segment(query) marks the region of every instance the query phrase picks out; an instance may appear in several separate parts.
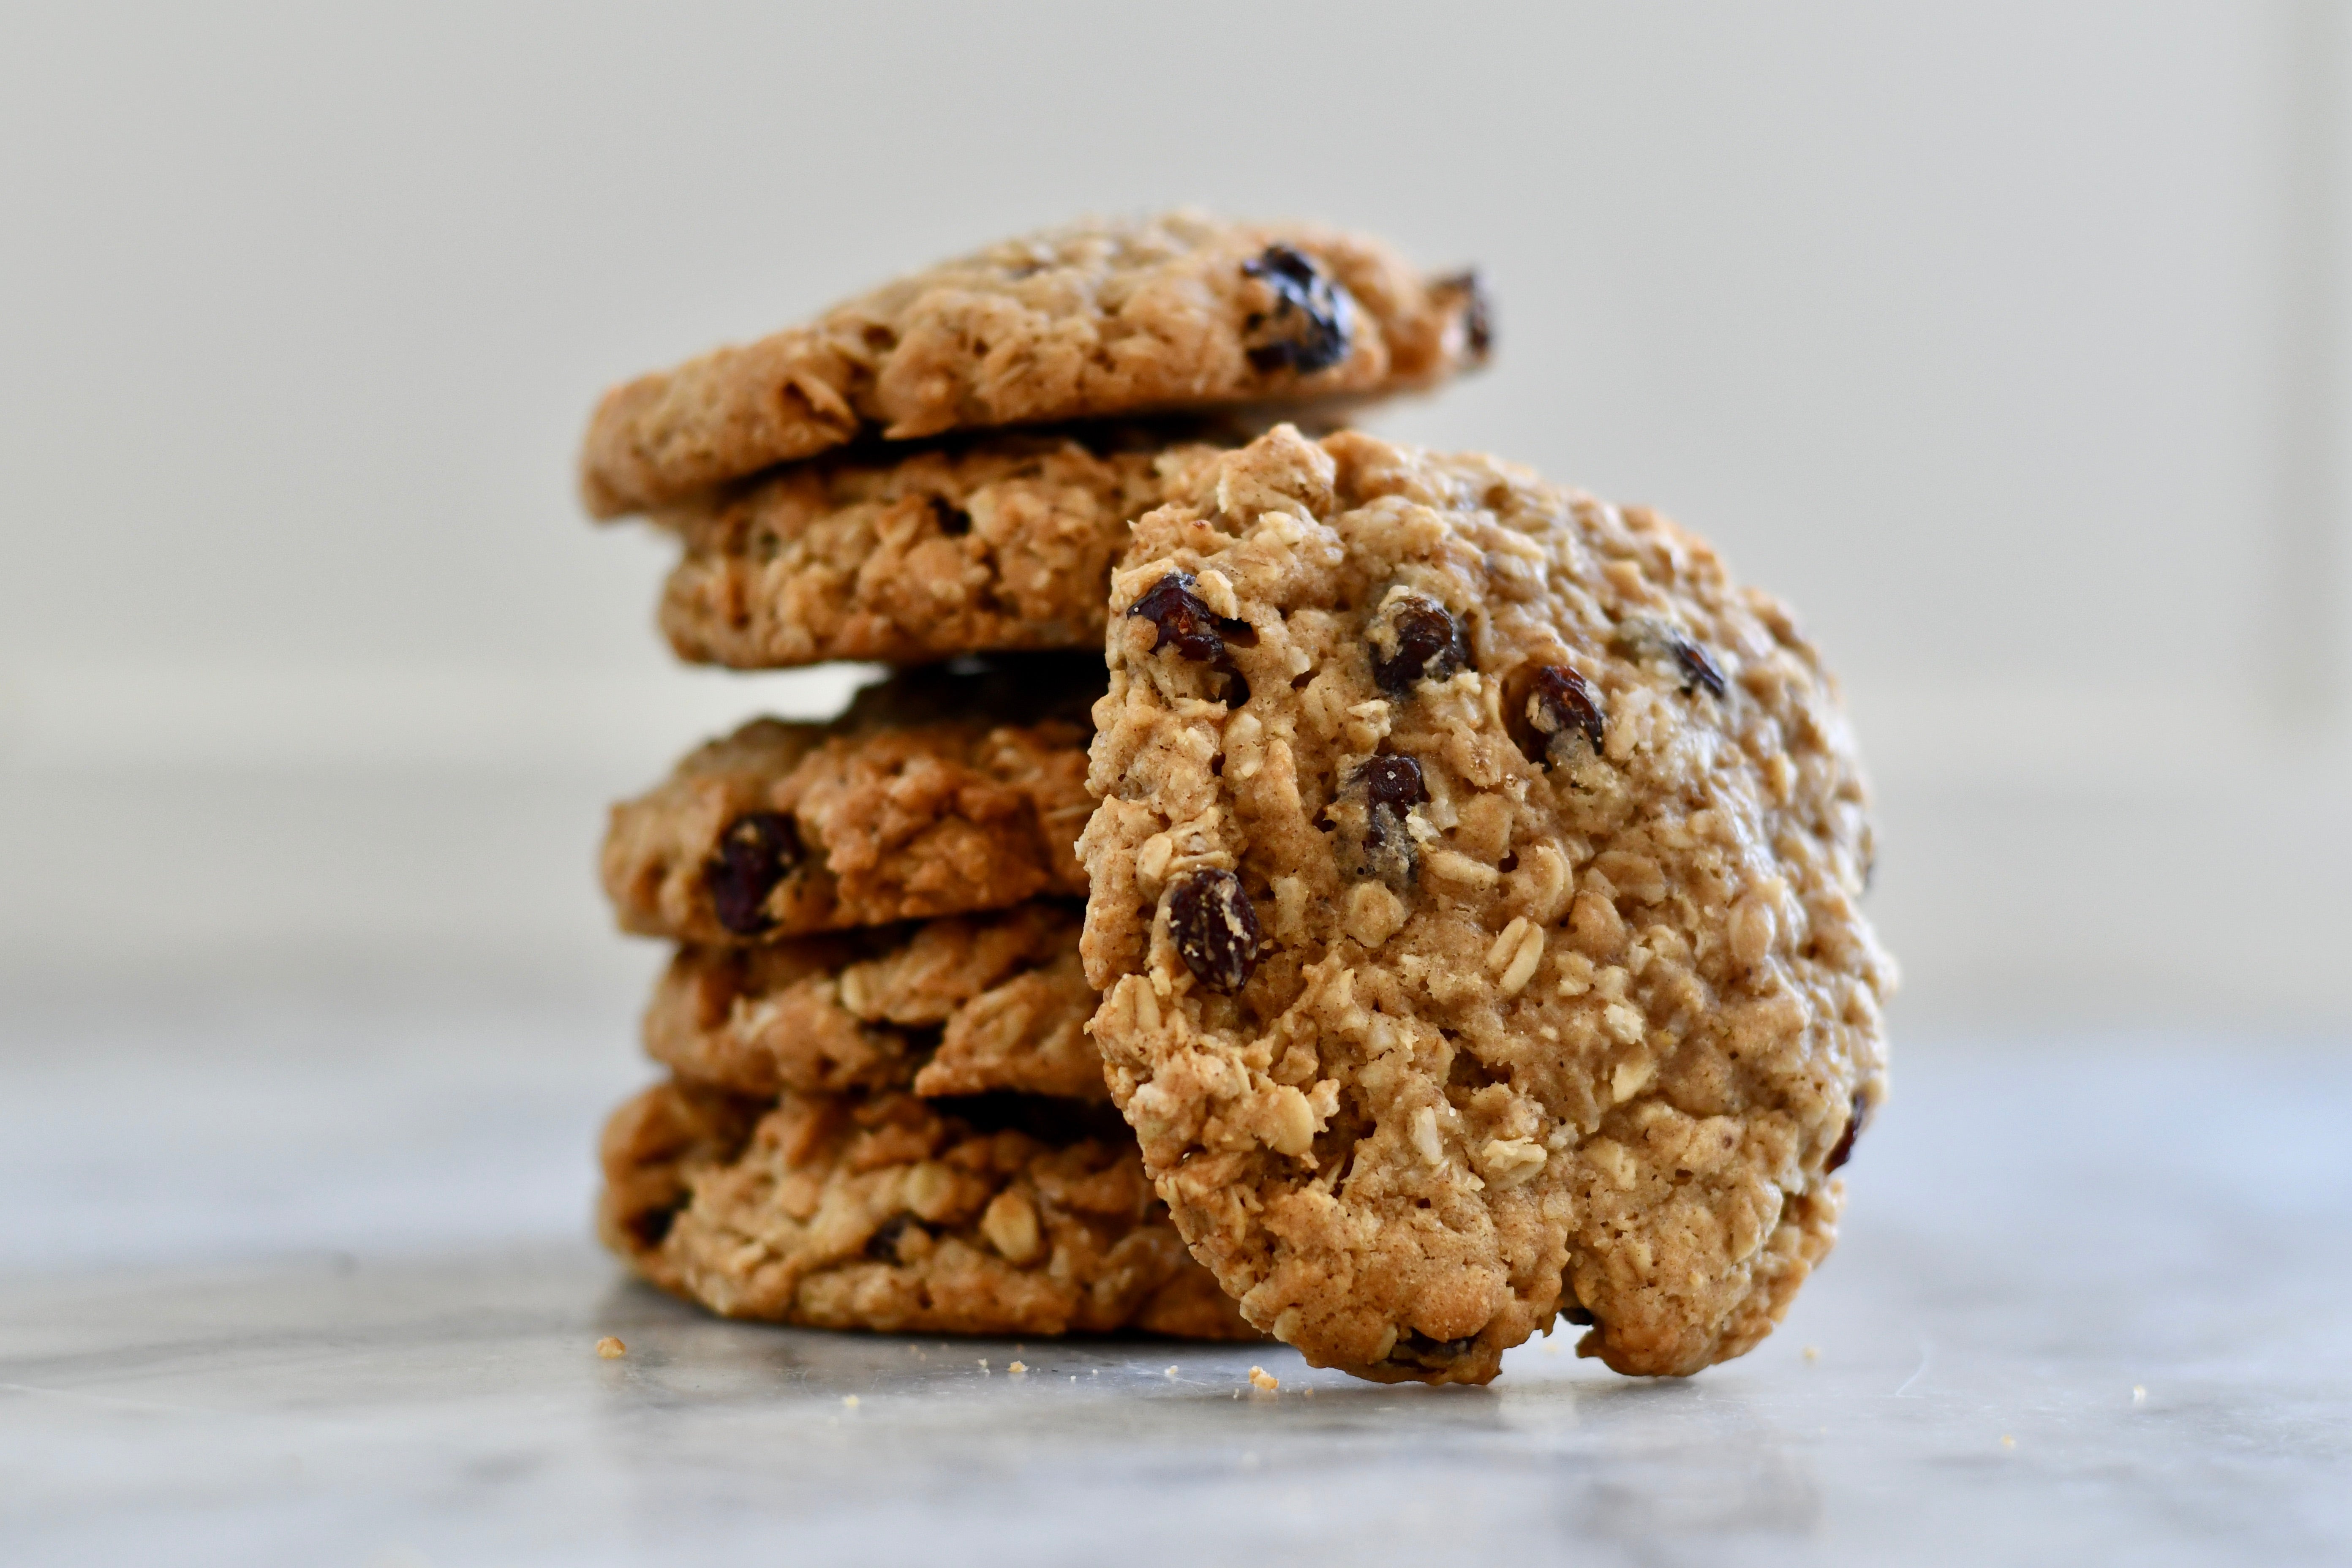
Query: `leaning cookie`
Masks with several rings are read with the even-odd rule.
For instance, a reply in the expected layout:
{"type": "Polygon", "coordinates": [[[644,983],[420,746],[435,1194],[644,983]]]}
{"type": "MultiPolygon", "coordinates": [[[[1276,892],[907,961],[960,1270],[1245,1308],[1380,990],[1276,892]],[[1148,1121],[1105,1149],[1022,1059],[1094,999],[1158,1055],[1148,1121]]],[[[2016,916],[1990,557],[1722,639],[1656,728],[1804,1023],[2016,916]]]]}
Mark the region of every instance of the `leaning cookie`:
{"type": "Polygon", "coordinates": [[[917,662],[998,650],[1100,647],[1110,573],[1134,519],[1161,503],[1192,468],[1241,440],[1156,439],[1143,430],[1110,431],[1127,439],[1107,443],[1100,430],[1066,433],[1006,432],[890,455],[869,448],[785,467],[758,480],[659,511],[656,520],[682,538],[685,554],[667,580],[659,621],[683,658],[746,668],[789,667],[832,659],[917,662]]]}
{"type": "Polygon", "coordinates": [[[1207,1271],[1191,1258],[1144,1176],[1131,1138],[1108,1110],[1021,1095],[931,1103],[909,1094],[739,1096],[677,1081],[656,1086],[620,1108],[604,1129],[599,1229],[607,1245],[648,1281],[728,1316],[830,1328],[984,1334],[1054,1334],[1129,1329],[1208,1340],[1256,1338],[1207,1271]]]}
{"type": "Polygon", "coordinates": [[[926,1098],[1013,1090],[1096,1101],[1108,1100],[1099,1056],[1084,1029],[1099,999],[1085,981],[1077,955],[1080,918],[1076,906],[1035,901],[1008,910],[744,946],[685,945],[658,984],[644,1021],[647,1054],[693,1082],[752,1095],[909,1087],[926,1098]]]}
{"type": "Polygon", "coordinates": [[[927,670],[871,688],[842,720],[828,725],[761,719],[690,753],[661,786],[614,807],[601,860],[604,884],[624,930],[691,942],[739,942],[1009,907],[1039,895],[1083,896],[1086,884],[1073,845],[1091,806],[1084,788],[1086,723],[1060,716],[1013,722],[1041,705],[1036,694],[1100,689],[1100,667],[1092,660],[1020,661],[968,677],[927,670]],[[995,701],[993,691],[1026,676],[1035,689],[1025,704],[995,701]],[[968,717],[940,717],[961,705],[968,717]]]}
{"type": "Polygon", "coordinates": [[[805,458],[869,435],[899,440],[945,432],[1144,412],[1212,410],[1261,403],[1368,396],[1431,384],[1487,355],[1486,308],[1471,274],[1426,279],[1379,242],[1312,225],[1232,223],[1182,211],[1154,218],[1081,224],[1008,240],[905,278],[798,326],[635,380],[609,391],[593,416],[583,452],[583,495],[590,512],[604,518],[664,506],[783,461],[805,458]]]}
{"type": "Polygon", "coordinates": [[[1090,785],[1104,797],[1080,844],[1093,879],[1083,955],[1106,1000],[1092,1025],[1112,1089],[1179,1228],[1253,1321],[1323,1363],[1383,1381],[1479,1382],[1557,1313],[1591,1326],[1580,1349],[1626,1373],[1685,1373],[1748,1349],[1768,1331],[1833,1238],[1842,1164],[1885,1081],[1880,1009],[1894,971],[1856,906],[1871,857],[1864,790],[1833,685],[1782,605],[1734,584],[1709,547],[1654,513],[1596,503],[1488,458],[1439,456],[1345,433],[1316,443],[1280,429],[1213,467],[1194,494],[1144,519],[1113,589],[1112,690],[1097,707],[1090,785]]]}

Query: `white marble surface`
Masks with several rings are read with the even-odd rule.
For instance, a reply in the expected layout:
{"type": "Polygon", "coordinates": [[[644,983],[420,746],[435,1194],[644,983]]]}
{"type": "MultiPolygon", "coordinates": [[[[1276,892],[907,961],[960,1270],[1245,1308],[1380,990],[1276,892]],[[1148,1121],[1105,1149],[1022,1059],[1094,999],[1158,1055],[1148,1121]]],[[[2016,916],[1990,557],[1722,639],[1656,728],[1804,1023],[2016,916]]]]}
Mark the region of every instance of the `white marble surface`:
{"type": "Polygon", "coordinates": [[[1896,1099],[1857,1151],[1846,1239],[1780,1333],[1748,1359],[1682,1384],[1623,1381],[1544,1343],[1521,1348],[1490,1390],[1380,1389],[1306,1369],[1291,1352],[1117,1342],[1013,1344],[818,1334],[718,1322],[624,1281],[583,1237],[593,1122],[637,1077],[603,997],[554,1005],[326,1003],[205,1009],[130,999],[108,1012],[14,1009],[0,1050],[0,1563],[1118,1563],[1491,1560],[1500,1551],[1573,1563],[2320,1563],[2352,1558],[2352,1051],[2336,1043],[2061,1039],[1998,1047],[1914,1045],[1898,1055],[1896,1099]],[[1247,1389],[1253,1363],[1282,1378],[1278,1394],[1247,1389]],[[593,1353],[603,1333],[628,1341],[621,1361],[593,1353]]]}

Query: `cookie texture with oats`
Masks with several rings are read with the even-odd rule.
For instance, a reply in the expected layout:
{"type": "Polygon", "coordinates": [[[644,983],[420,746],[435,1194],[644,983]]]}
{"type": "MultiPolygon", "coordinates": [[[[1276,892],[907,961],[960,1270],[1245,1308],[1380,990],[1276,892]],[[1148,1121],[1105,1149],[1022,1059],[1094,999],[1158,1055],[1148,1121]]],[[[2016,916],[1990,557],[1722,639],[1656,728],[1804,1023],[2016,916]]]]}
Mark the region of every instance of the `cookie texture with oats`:
{"type": "Polygon", "coordinates": [[[1709,546],[1652,511],[1601,504],[1486,456],[1441,456],[1346,432],[1317,442],[1283,428],[1218,461],[1188,496],[1144,518],[1113,584],[1109,693],[1097,705],[1090,786],[1102,798],[1079,846],[1093,880],[1081,952],[1104,1001],[1092,1025],[1112,1089],[1180,1230],[1254,1322],[1322,1363],[1382,1381],[1485,1382],[1506,1350],[1562,1317],[1590,1326],[1579,1348],[1626,1373],[1687,1373],[1753,1346],[1832,1245],[1843,1187],[1834,1173],[1885,1084],[1881,1007],[1895,972],[1857,906],[1872,856],[1864,786],[1832,681],[1780,602],[1736,584],[1709,546]]]}
{"type": "MultiPolygon", "coordinates": [[[[659,623],[680,658],[737,668],[783,668],[835,659],[919,662],[999,650],[1100,647],[1110,574],[1134,519],[1161,503],[1187,472],[1223,448],[1193,433],[1132,429],[1064,433],[1007,432],[897,452],[871,447],[784,467],[756,480],[659,511],[655,520],[681,538],[685,550],[664,591],[659,623]]],[[[1237,445],[1250,434],[1234,431],[1222,445],[1237,445]]]]}
{"type": "Polygon", "coordinates": [[[1108,1109],[1016,1094],[932,1102],[901,1091],[752,1098],[673,1079],[646,1090],[614,1113],[603,1134],[599,1230],[606,1245],[648,1281],[729,1317],[872,1331],[1042,1335],[1127,1329],[1202,1339],[1256,1339],[1209,1272],[1189,1256],[1143,1173],[1132,1138],[1108,1109]]]}
{"type": "Polygon", "coordinates": [[[1009,907],[1038,896],[1083,896],[1086,885],[1074,844],[1092,805],[1085,789],[1086,701],[1103,688],[1098,660],[1067,656],[913,671],[869,688],[832,724],[757,720],[688,755],[662,785],[614,807],[601,858],[602,880],[625,931],[699,943],[738,943],[1009,907]]]}
{"type": "Polygon", "coordinates": [[[1150,218],[1086,222],[999,242],[901,279],[799,325],[622,384],[606,393],[592,418],[582,458],[582,494],[591,514],[605,518],[660,507],[782,462],[805,458],[869,436],[896,441],[947,432],[1155,411],[1188,411],[1372,395],[1430,385],[1487,356],[1488,312],[1473,274],[1425,277],[1376,240],[1303,222],[1239,223],[1180,211],[1150,218]]]}
{"type": "Polygon", "coordinates": [[[1073,904],[1034,902],[1003,911],[740,946],[688,945],[680,949],[656,987],[643,1025],[647,1054],[693,1082],[754,1095],[909,1087],[926,1098],[1014,1091],[1098,1101],[1108,1100],[1100,1058],[1084,1026],[1098,1003],[1077,959],[1080,913],[1073,904]]]}

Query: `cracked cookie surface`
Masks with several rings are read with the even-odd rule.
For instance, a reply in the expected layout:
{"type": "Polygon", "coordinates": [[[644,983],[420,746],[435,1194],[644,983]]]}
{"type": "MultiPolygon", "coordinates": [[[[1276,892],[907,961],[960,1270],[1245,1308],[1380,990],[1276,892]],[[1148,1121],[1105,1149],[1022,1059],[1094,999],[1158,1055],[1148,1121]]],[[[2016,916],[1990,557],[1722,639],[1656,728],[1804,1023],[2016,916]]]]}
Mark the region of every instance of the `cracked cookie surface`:
{"type": "Polygon", "coordinates": [[[751,483],[657,513],[656,521],[680,537],[685,552],[665,585],[659,623],[680,658],[739,668],[782,668],[835,659],[916,662],[1003,650],[1100,647],[1110,573],[1134,519],[1161,503],[1182,473],[1222,449],[1206,440],[1130,438],[1108,444],[1097,435],[1008,432],[893,456],[870,451],[791,465],[751,483]]]}
{"type": "Polygon", "coordinates": [[[1009,239],[910,275],[797,326],[621,384],[606,394],[593,417],[582,458],[582,495],[591,513],[604,518],[663,506],[782,462],[804,458],[869,436],[900,440],[946,432],[1154,411],[1186,411],[1377,395],[1431,384],[1487,355],[1487,311],[1472,274],[1425,278],[1379,242],[1307,223],[1230,223],[1189,211],[1147,218],[1083,223],[1009,239]]]}
{"type": "Polygon", "coordinates": [[[1127,1329],[1207,1340],[1256,1338],[1211,1275],[1189,1256],[1143,1173],[1131,1138],[1108,1110],[1020,1095],[933,1102],[902,1092],[752,1098],[673,1080],[648,1089],[617,1110],[604,1130],[598,1226],[605,1244],[648,1281],[725,1315],[817,1327],[982,1334],[1054,1334],[1127,1329]]]}
{"type": "Polygon", "coordinates": [[[1092,879],[1082,954],[1104,1001],[1092,1025],[1112,1089],[1181,1231],[1255,1322],[1322,1363],[1384,1381],[1485,1382],[1506,1350],[1563,1316],[1590,1326],[1579,1349],[1627,1373],[1686,1373],[1751,1347],[1831,1246],[1853,1134],[1885,1090],[1881,1005],[1895,972],[1857,907],[1871,856],[1865,792],[1832,681],[1779,602],[1735,584],[1707,545],[1651,511],[1605,505],[1486,457],[1436,455],[1346,432],[1316,443],[1280,428],[1202,471],[1197,490],[1143,519],[1113,584],[1109,693],[1097,706],[1090,785],[1102,799],[1080,843],[1092,879]]]}
{"type": "Polygon", "coordinates": [[[614,807],[601,858],[602,878],[623,930],[692,942],[735,943],[1008,907],[1040,895],[1083,896],[1086,884],[1073,845],[1092,805],[1085,791],[1086,697],[1101,689],[1100,663],[1087,656],[999,660],[964,675],[950,668],[910,671],[864,690],[843,718],[826,725],[760,719],[688,755],[662,785],[614,807]]]}
{"type": "Polygon", "coordinates": [[[926,1098],[1014,1091],[1098,1101],[1108,1099],[1098,1054],[1084,1028],[1098,1000],[1082,973],[1077,953],[1080,917],[1075,905],[1034,902],[1003,911],[741,946],[682,947],[657,984],[644,1021],[645,1046],[652,1058],[693,1082],[755,1096],[908,1087],[926,1098]]]}

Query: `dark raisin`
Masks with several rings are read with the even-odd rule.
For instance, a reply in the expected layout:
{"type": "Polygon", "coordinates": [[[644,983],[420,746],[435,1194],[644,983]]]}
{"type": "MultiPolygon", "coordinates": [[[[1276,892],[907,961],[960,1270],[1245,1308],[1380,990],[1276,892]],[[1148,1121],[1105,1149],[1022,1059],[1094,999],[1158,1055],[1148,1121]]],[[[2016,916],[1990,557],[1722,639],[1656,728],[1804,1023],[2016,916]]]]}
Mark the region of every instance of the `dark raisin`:
{"type": "Polygon", "coordinates": [[[1372,757],[1360,768],[1354,777],[1365,786],[1368,804],[1376,811],[1384,808],[1401,816],[1414,805],[1427,803],[1429,797],[1422,771],[1417,762],[1405,756],[1383,755],[1372,757]]]}
{"type": "Polygon", "coordinates": [[[1849,1119],[1842,1134],[1831,1152],[1824,1166],[1825,1173],[1836,1172],[1849,1161],[1856,1140],[1868,1117],[1869,1107],[1864,1096],[1857,1092],[1853,1099],[1849,1119]]]}
{"type": "Polygon", "coordinates": [[[1207,663],[1220,662],[1225,656],[1224,644],[1216,628],[1217,618],[1194,591],[1198,582],[1190,574],[1175,571],[1159,580],[1136,601],[1127,615],[1149,619],[1155,627],[1154,651],[1170,647],[1190,661],[1207,663]]]}
{"type": "Polygon", "coordinates": [[[1210,868],[1187,873],[1173,888],[1169,901],[1171,932],[1178,952],[1191,972],[1207,988],[1230,994],[1245,985],[1264,949],[1262,928],[1239,879],[1230,871],[1210,868]]]}
{"type": "Polygon", "coordinates": [[[1418,868],[1418,847],[1406,823],[1412,808],[1430,799],[1418,762],[1406,756],[1381,755],[1370,759],[1349,774],[1326,813],[1329,820],[1318,823],[1327,831],[1340,830],[1340,863],[1352,877],[1377,879],[1402,894],[1414,884],[1418,868]]]}
{"type": "Polygon", "coordinates": [[[1328,276],[1312,258],[1286,246],[1274,245],[1243,266],[1244,274],[1265,282],[1274,300],[1272,310],[1254,314],[1245,324],[1249,336],[1245,353],[1254,370],[1268,374],[1287,371],[1306,375],[1340,363],[1349,353],[1354,325],[1354,303],[1344,287],[1328,276]]]}
{"type": "Polygon", "coordinates": [[[1402,696],[1422,679],[1445,679],[1470,664],[1470,651],[1462,627],[1442,605],[1420,595],[1400,595],[1382,606],[1370,633],[1373,674],[1378,685],[1392,695],[1402,696]]]}
{"type": "Polygon", "coordinates": [[[1566,759],[1562,748],[1571,735],[1582,735],[1596,756],[1601,753],[1605,735],[1604,718],[1590,684],[1574,669],[1560,665],[1522,666],[1513,670],[1505,681],[1504,699],[1506,723],[1516,743],[1529,760],[1548,768],[1566,759]]]}
{"type": "Polygon", "coordinates": [[[1197,581],[1190,573],[1171,572],[1146,591],[1126,613],[1150,620],[1156,629],[1153,651],[1171,647],[1187,660],[1215,665],[1228,664],[1227,644],[1252,647],[1257,641],[1255,630],[1244,620],[1220,617],[1196,595],[1197,581]]]}
{"type": "Polygon", "coordinates": [[[1153,650],[1171,647],[1187,660],[1207,664],[1223,676],[1223,699],[1230,708],[1240,708],[1250,697],[1249,685],[1232,659],[1228,646],[1255,647],[1258,641],[1255,630],[1246,620],[1217,616],[1197,595],[1197,578],[1180,571],[1165,575],[1136,601],[1127,614],[1150,620],[1155,628],[1153,650]]]}
{"type": "Polygon", "coordinates": [[[1688,639],[1676,637],[1671,639],[1670,645],[1673,657],[1684,674],[1683,694],[1688,696],[1696,689],[1703,688],[1718,701],[1725,698],[1727,690],[1725,679],[1704,648],[1688,639]]]}
{"type": "Polygon", "coordinates": [[[937,525],[942,533],[951,537],[964,535],[970,531],[972,522],[970,513],[948,501],[945,498],[934,495],[929,500],[937,525]]]}
{"type": "Polygon", "coordinates": [[[900,1212],[883,1221],[869,1237],[864,1247],[865,1256],[870,1259],[893,1264],[898,1263],[898,1243],[908,1228],[922,1228],[910,1214],[900,1212]]]}
{"type": "Polygon", "coordinates": [[[721,836],[719,854],[704,865],[704,880],[719,923],[729,931],[740,936],[757,936],[774,924],[764,910],[769,895],[800,862],[803,854],[791,816],[778,812],[754,812],[737,818],[721,836]]]}
{"type": "Polygon", "coordinates": [[[1474,360],[1483,363],[1489,356],[1493,342],[1490,304],[1476,270],[1471,269],[1436,279],[1432,283],[1432,292],[1442,300],[1462,298],[1465,343],[1474,360]]]}

